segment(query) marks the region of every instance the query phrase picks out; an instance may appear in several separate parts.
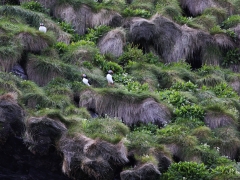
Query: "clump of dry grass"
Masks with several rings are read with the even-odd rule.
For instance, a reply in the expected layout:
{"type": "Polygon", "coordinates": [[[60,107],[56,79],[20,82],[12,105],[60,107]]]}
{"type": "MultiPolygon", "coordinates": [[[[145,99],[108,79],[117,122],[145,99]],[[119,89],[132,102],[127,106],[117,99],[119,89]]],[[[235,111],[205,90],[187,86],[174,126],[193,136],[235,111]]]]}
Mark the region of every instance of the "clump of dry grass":
{"type": "Polygon", "coordinates": [[[28,73],[29,80],[31,80],[33,81],[40,86],[46,85],[49,81],[56,77],[60,77],[62,76],[62,72],[60,66],[60,62],[50,57],[44,57],[32,55],[30,55],[27,64],[26,69],[27,75],[28,73]]]}
{"type": "Polygon", "coordinates": [[[85,107],[88,109],[92,109],[100,115],[102,116],[107,115],[111,117],[117,117],[122,120],[126,124],[130,126],[139,123],[145,123],[143,124],[151,123],[156,124],[162,126],[170,121],[171,114],[169,109],[164,105],[157,102],[152,98],[145,98],[144,95],[135,96],[134,99],[134,94],[128,95],[127,92],[110,90],[105,92],[99,93],[90,90],[80,93],[80,100],[79,107],[85,107]]]}
{"type": "Polygon", "coordinates": [[[121,28],[117,28],[109,32],[99,41],[98,46],[102,54],[111,54],[115,56],[116,57],[120,57],[118,56],[122,55],[124,46],[126,42],[126,35],[125,31],[121,28]]]}
{"type": "Polygon", "coordinates": [[[140,176],[143,179],[154,180],[159,179],[159,178],[161,174],[157,168],[157,167],[150,163],[145,163],[147,164],[144,164],[139,167],[134,168],[134,169],[122,171],[120,174],[122,180],[135,179],[136,179],[140,176]]]}
{"type": "Polygon", "coordinates": [[[236,123],[232,117],[227,115],[228,114],[224,114],[220,112],[214,112],[208,111],[210,112],[207,112],[204,118],[204,121],[206,125],[212,129],[218,128],[226,126],[230,126],[235,124],[236,126],[236,123]]]}

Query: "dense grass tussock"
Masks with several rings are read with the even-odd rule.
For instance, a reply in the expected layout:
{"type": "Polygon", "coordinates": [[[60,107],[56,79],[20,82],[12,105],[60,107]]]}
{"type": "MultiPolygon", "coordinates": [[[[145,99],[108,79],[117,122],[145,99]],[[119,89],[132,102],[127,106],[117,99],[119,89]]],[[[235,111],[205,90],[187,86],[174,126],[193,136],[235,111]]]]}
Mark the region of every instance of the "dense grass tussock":
{"type": "Polygon", "coordinates": [[[232,117],[225,114],[224,114],[217,112],[209,112],[205,115],[204,120],[205,124],[212,129],[219,128],[226,126],[236,125],[236,123],[232,117]]]}
{"type": "Polygon", "coordinates": [[[88,28],[93,28],[102,25],[109,25],[115,27],[120,25],[121,23],[121,15],[116,12],[108,10],[103,10],[105,9],[100,10],[100,12],[96,13],[93,12],[91,8],[85,5],[82,5],[77,8],[72,7],[74,6],[68,5],[60,5],[56,7],[55,6],[54,13],[53,11],[55,17],[62,19],[65,21],[70,23],[74,28],[76,33],[80,34],[81,35],[85,34],[88,28]]]}
{"type": "Polygon", "coordinates": [[[188,10],[190,14],[190,15],[195,16],[200,15],[198,14],[202,14],[202,13],[205,9],[213,7],[217,7],[217,3],[212,0],[201,1],[195,0],[191,1],[193,0],[180,0],[180,3],[183,8],[188,10]]]}
{"type": "Polygon", "coordinates": [[[46,85],[49,81],[56,77],[58,77],[62,76],[62,70],[61,72],[60,62],[51,58],[47,57],[43,57],[39,56],[31,55],[29,58],[26,69],[27,73],[29,77],[30,78],[28,79],[33,81],[40,86],[46,85]]]}
{"type": "Polygon", "coordinates": [[[128,170],[122,171],[120,175],[122,180],[134,179],[139,177],[140,176],[142,177],[140,178],[146,179],[146,178],[150,180],[158,179],[160,177],[161,173],[159,171],[153,164],[149,163],[147,164],[145,164],[139,167],[137,167],[131,170],[128,170]]]}
{"type": "Polygon", "coordinates": [[[120,57],[118,56],[122,55],[124,46],[125,46],[126,40],[126,34],[124,30],[119,28],[118,28],[109,32],[99,41],[98,46],[102,54],[111,54],[115,56],[116,57],[120,57]]]}
{"type": "Polygon", "coordinates": [[[109,91],[104,95],[102,95],[92,91],[86,91],[81,93],[79,107],[85,107],[88,109],[92,109],[100,115],[102,116],[107,115],[111,117],[117,117],[121,119],[125,124],[130,125],[141,123],[153,123],[162,126],[166,124],[170,121],[171,114],[168,108],[162,104],[158,103],[152,98],[148,98],[141,100],[135,100],[130,96],[125,95],[121,97],[120,95],[118,98],[109,91]]]}

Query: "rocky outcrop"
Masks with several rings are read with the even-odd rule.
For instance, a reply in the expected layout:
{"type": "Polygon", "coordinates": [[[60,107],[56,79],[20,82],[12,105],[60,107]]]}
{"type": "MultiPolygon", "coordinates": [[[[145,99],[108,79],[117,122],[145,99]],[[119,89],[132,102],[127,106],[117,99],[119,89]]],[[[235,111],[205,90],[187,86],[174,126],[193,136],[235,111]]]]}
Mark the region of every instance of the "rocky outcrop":
{"type": "Polygon", "coordinates": [[[11,93],[9,93],[2,96],[0,96],[0,144],[3,145],[4,145],[7,140],[9,136],[19,137],[23,134],[25,126],[24,121],[24,113],[23,109],[19,106],[16,100],[16,95],[11,93]]]}
{"type": "Polygon", "coordinates": [[[27,120],[26,124],[26,128],[24,140],[28,147],[31,152],[35,154],[35,153],[39,154],[44,155],[48,154],[52,146],[56,146],[56,144],[63,135],[66,134],[67,129],[64,124],[59,121],[54,120],[46,117],[32,117],[27,120]]]}
{"type": "Polygon", "coordinates": [[[123,165],[129,161],[126,156],[127,152],[122,142],[115,145],[109,143],[101,140],[94,140],[87,137],[79,134],[73,138],[67,137],[60,140],[59,146],[60,150],[63,154],[64,160],[62,167],[63,172],[67,174],[70,177],[74,179],[88,179],[109,180],[113,180],[117,172],[122,169],[123,165]]]}
{"type": "Polygon", "coordinates": [[[16,94],[9,93],[4,95],[0,96],[0,160],[0,179],[5,180],[27,179],[30,180],[36,179],[40,180],[49,179],[68,180],[69,178],[62,174],[60,165],[62,160],[53,145],[49,150],[48,153],[43,156],[34,154],[30,152],[25,144],[23,135],[25,131],[25,113],[23,109],[17,102],[17,98],[16,94]]]}

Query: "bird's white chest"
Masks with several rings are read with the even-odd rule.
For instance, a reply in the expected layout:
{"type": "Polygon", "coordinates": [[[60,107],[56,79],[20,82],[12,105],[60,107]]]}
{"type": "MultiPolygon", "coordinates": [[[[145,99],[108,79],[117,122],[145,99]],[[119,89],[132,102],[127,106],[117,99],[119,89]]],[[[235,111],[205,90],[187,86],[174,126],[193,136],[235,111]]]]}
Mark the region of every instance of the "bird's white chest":
{"type": "Polygon", "coordinates": [[[107,77],[107,80],[109,83],[113,83],[112,75],[108,74],[107,73],[106,79],[107,77]]]}
{"type": "Polygon", "coordinates": [[[47,27],[41,26],[39,27],[39,31],[46,33],[47,29],[45,28],[47,27]]]}
{"type": "Polygon", "coordinates": [[[88,79],[84,78],[82,80],[83,83],[89,86],[90,85],[88,81],[88,79]]]}

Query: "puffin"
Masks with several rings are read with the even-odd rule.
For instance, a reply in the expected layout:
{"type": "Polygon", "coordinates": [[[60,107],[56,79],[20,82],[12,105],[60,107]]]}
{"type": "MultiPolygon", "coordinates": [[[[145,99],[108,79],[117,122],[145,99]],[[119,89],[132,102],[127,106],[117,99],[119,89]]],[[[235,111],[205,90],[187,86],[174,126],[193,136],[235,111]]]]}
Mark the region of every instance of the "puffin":
{"type": "Polygon", "coordinates": [[[108,81],[108,85],[113,85],[114,83],[112,76],[113,72],[112,70],[109,70],[106,77],[107,81],[108,81]]]}
{"type": "Polygon", "coordinates": [[[82,77],[82,82],[88,86],[90,86],[90,84],[86,74],[83,74],[82,77]]]}
{"type": "Polygon", "coordinates": [[[47,29],[44,25],[43,23],[40,23],[39,31],[46,33],[47,29]]]}

